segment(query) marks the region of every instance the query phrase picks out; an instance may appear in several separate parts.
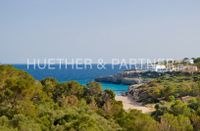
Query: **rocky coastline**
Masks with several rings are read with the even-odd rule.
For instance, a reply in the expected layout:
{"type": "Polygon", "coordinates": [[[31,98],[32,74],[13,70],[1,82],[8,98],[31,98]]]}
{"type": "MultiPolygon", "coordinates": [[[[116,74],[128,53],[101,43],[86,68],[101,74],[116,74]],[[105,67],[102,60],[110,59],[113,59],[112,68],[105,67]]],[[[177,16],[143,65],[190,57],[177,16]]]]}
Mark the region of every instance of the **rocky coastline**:
{"type": "Polygon", "coordinates": [[[115,75],[110,75],[112,76],[99,77],[95,79],[95,81],[100,82],[112,83],[116,84],[120,84],[129,85],[138,84],[142,83],[142,79],[140,78],[134,78],[126,77],[115,75]]]}
{"type": "Polygon", "coordinates": [[[138,102],[142,102],[143,100],[148,101],[148,99],[149,99],[147,94],[143,88],[140,88],[141,85],[148,83],[154,79],[155,78],[157,78],[161,76],[166,75],[172,76],[176,74],[183,74],[183,72],[166,72],[164,73],[160,72],[144,71],[140,71],[130,70],[128,71],[124,71],[120,73],[108,76],[104,76],[98,77],[94,80],[97,82],[103,82],[108,83],[121,84],[128,85],[128,92],[121,94],[123,95],[127,95],[131,96],[134,100],[138,102]]]}
{"type": "Polygon", "coordinates": [[[118,84],[130,85],[139,84],[145,83],[149,81],[149,79],[154,78],[156,78],[162,75],[164,73],[155,72],[139,71],[132,70],[128,71],[124,71],[120,73],[114,75],[106,76],[102,76],[95,78],[95,81],[98,82],[102,82],[118,84]]]}
{"type": "Polygon", "coordinates": [[[168,74],[170,75],[173,73],[167,72],[168,73],[164,72],[166,73],[151,71],[141,71],[131,70],[127,70],[129,71],[124,71],[120,73],[112,75],[106,76],[102,76],[95,78],[95,81],[98,82],[110,83],[117,84],[129,85],[129,87],[130,89],[134,87],[135,86],[144,84],[150,82],[152,79],[160,77],[160,76],[168,74]]]}
{"type": "MultiPolygon", "coordinates": [[[[114,75],[113,75],[101,77],[96,78],[95,80],[98,82],[107,82],[111,83],[128,85],[128,91],[121,94],[121,95],[126,96],[128,95],[131,98],[135,101],[141,103],[145,104],[146,103],[151,103],[152,101],[157,102],[163,99],[164,98],[155,98],[150,95],[152,94],[149,94],[148,86],[153,84],[150,83],[157,78],[162,76],[166,78],[167,79],[169,79],[173,77],[184,76],[191,76],[191,73],[194,77],[195,75],[198,76],[199,74],[199,72],[192,73],[188,72],[161,72],[143,71],[125,71],[114,75]],[[146,84],[148,85],[147,88],[145,84],[146,84]]],[[[184,78],[184,81],[188,79],[189,78],[184,78]]]]}

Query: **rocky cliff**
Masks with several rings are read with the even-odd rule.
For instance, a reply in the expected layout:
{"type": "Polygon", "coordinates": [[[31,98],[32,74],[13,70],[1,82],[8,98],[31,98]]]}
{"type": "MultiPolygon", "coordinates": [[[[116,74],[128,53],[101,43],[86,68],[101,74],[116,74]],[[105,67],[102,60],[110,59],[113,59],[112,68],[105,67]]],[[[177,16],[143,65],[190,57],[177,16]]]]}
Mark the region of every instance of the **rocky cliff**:
{"type": "Polygon", "coordinates": [[[125,72],[119,73],[114,75],[106,76],[97,77],[95,80],[95,81],[100,82],[105,82],[117,84],[122,84],[129,85],[138,84],[145,83],[147,80],[146,79],[159,77],[160,75],[161,77],[162,73],[155,72],[151,72],[135,71],[123,71],[125,72]]]}
{"type": "Polygon", "coordinates": [[[140,78],[133,78],[125,77],[111,76],[107,76],[105,77],[99,77],[95,79],[95,81],[100,82],[104,82],[117,84],[121,84],[130,85],[142,83],[142,79],[140,78]]]}

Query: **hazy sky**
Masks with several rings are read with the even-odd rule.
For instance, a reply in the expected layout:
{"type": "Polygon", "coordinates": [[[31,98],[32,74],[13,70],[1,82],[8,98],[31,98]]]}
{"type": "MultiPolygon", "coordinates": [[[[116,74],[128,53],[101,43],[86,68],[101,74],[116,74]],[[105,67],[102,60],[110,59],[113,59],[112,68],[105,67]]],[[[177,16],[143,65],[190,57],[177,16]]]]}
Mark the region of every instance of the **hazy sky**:
{"type": "Polygon", "coordinates": [[[166,57],[175,58],[200,56],[200,0],[0,0],[0,63],[15,63],[26,62],[27,58],[84,58],[89,58],[93,59],[102,58],[106,59],[115,58],[151,58],[166,57]]]}

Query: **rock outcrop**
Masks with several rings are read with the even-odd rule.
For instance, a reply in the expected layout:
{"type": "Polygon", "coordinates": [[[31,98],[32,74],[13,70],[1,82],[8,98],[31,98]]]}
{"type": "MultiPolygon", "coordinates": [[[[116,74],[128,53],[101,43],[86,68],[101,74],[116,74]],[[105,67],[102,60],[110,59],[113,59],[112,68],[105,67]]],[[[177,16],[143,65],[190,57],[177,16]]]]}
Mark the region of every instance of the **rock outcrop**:
{"type": "Polygon", "coordinates": [[[145,94],[145,90],[142,88],[139,87],[143,84],[136,84],[138,85],[133,85],[129,86],[128,93],[128,94],[132,96],[133,99],[139,102],[143,101],[144,100],[148,99],[148,96],[146,92],[145,94]]]}
{"type": "Polygon", "coordinates": [[[132,98],[138,102],[140,102],[144,104],[147,103],[157,102],[160,100],[156,99],[149,94],[148,89],[150,87],[145,86],[145,83],[141,84],[138,84],[129,86],[128,93],[131,97],[132,95],[132,98]]]}
{"type": "Polygon", "coordinates": [[[112,76],[108,76],[104,77],[99,77],[95,79],[95,81],[100,82],[105,82],[109,83],[120,84],[129,85],[138,84],[142,83],[142,79],[140,78],[132,78],[126,77],[112,76]]]}
{"type": "Polygon", "coordinates": [[[145,78],[155,78],[160,76],[163,74],[156,72],[151,72],[135,71],[125,71],[121,73],[119,73],[114,75],[106,76],[97,77],[95,80],[95,81],[100,82],[105,82],[117,84],[123,84],[127,85],[140,84],[146,82],[145,78]]]}

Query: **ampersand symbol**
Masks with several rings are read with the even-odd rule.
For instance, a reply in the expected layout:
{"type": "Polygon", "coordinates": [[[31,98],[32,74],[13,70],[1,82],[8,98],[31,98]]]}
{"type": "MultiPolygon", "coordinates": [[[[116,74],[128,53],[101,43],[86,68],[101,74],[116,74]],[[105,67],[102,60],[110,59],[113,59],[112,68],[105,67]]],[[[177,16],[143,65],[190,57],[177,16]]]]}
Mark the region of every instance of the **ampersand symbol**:
{"type": "Polygon", "coordinates": [[[103,59],[98,59],[97,69],[102,70],[102,69],[106,69],[105,64],[103,61],[103,59]]]}

